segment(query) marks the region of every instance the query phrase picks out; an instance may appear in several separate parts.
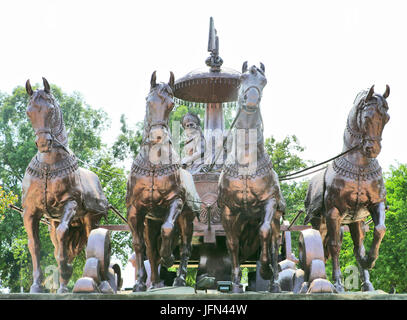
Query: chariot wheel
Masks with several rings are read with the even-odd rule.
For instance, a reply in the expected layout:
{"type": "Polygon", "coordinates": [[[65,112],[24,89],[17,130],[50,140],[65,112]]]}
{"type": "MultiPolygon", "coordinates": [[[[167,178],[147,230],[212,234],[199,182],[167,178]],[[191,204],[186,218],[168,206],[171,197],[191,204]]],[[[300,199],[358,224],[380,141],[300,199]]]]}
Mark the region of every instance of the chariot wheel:
{"type": "Polygon", "coordinates": [[[320,260],[324,263],[324,252],[323,248],[322,239],[318,230],[312,229],[307,229],[302,231],[301,232],[299,238],[299,258],[300,268],[304,270],[305,274],[305,280],[308,281],[310,274],[313,259],[314,260],[320,260]]]}
{"type": "Polygon", "coordinates": [[[111,251],[110,235],[110,231],[106,229],[101,228],[97,228],[92,230],[89,236],[86,251],[86,257],[87,259],[91,258],[95,258],[99,260],[101,274],[102,280],[107,280],[109,271],[111,251]]]}

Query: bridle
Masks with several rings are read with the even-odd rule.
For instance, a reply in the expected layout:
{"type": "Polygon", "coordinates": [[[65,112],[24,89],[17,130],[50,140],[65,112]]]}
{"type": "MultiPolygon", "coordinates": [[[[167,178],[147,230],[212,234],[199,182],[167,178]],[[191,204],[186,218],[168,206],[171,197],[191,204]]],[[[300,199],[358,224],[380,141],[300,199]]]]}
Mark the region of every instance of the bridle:
{"type": "MultiPolygon", "coordinates": [[[[164,120],[160,120],[162,121],[154,121],[154,122],[150,124],[148,123],[145,130],[146,135],[144,136],[141,144],[142,146],[146,145],[150,146],[152,144],[149,140],[148,138],[149,134],[153,127],[157,126],[161,126],[166,128],[168,134],[170,131],[168,121],[164,120]]],[[[168,136],[169,142],[171,145],[172,143],[172,141],[170,136],[168,136]]]]}
{"type": "Polygon", "coordinates": [[[257,107],[253,110],[249,110],[245,104],[241,102],[240,101],[241,108],[245,113],[249,114],[253,114],[257,112],[258,110],[258,106],[260,103],[262,96],[262,92],[257,86],[253,85],[245,89],[245,90],[241,96],[242,97],[246,96],[247,92],[251,89],[255,89],[258,93],[259,99],[258,97],[257,107]]]}
{"type": "MultiPolygon", "coordinates": [[[[349,123],[349,116],[346,123],[346,129],[350,135],[352,137],[359,140],[359,144],[363,146],[365,141],[375,141],[379,142],[383,139],[382,138],[381,136],[372,136],[368,135],[365,131],[356,131],[352,129],[349,123]]],[[[368,106],[373,104],[375,103],[370,102],[370,103],[365,100],[364,100],[362,105],[357,109],[357,116],[356,114],[357,120],[358,128],[362,128],[362,120],[361,118],[363,110],[368,106]]]]}
{"type": "Polygon", "coordinates": [[[65,148],[63,144],[56,137],[60,135],[62,132],[64,127],[63,126],[62,118],[60,115],[61,110],[59,108],[59,113],[56,113],[56,108],[59,107],[55,103],[54,99],[50,96],[48,96],[49,101],[53,106],[53,112],[51,116],[51,119],[56,116],[55,122],[58,122],[56,126],[53,128],[58,128],[55,133],[51,128],[40,128],[34,129],[35,133],[37,137],[42,134],[48,134],[51,138],[51,146],[53,147],[57,147],[61,146],[65,148]]]}

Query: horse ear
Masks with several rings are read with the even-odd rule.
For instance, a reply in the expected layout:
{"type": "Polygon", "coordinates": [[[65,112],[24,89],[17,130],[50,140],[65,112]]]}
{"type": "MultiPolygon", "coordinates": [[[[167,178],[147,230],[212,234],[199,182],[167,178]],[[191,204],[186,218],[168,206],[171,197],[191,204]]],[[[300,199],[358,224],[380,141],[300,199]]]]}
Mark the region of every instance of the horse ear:
{"type": "Polygon", "coordinates": [[[51,94],[50,86],[47,80],[43,77],[42,76],[43,81],[44,89],[45,92],[49,94],[50,92],[51,94]]]}
{"type": "Polygon", "coordinates": [[[150,84],[151,84],[151,88],[152,88],[156,87],[157,83],[156,85],[156,71],[154,71],[151,77],[150,84]]]}
{"type": "Polygon", "coordinates": [[[170,71],[170,78],[168,84],[171,88],[172,89],[174,89],[175,78],[173,73],[174,72],[170,71]]]}
{"type": "Polygon", "coordinates": [[[265,67],[263,63],[261,61],[260,63],[260,68],[263,72],[264,74],[265,72],[265,67]]]}
{"type": "Polygon", "coordinates": [[[27,94],[31,96],[32,96],[33,92],[29,79],[26,81],[26,86],[25,84],[27,94]]]}
{"type": "Polygon", "coordinates": [[[248,61],[245,61],[242,66],[242,73],[245,73],[247,71],[248,61]]]}
{"type": "Polygon", "coordinates": [[[385,99],[389,96],[390,92],[390,88],[388,84],[386,84],[386,89],[383,95],[383,96],[385,99]]]}
{"type": "Polygon", "coordinates": [[[372,85],[365,99],[365,101],[367,101],[371,99],[374,93],[374,85],[372,85]]]}

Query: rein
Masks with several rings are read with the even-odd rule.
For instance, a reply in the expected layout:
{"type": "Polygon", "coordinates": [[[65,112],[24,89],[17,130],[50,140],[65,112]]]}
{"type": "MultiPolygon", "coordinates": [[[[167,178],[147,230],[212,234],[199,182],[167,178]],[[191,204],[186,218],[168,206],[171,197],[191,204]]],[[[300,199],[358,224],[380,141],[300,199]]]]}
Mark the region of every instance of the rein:
{"type": "Polygon", "coordinates": [[[297,174],[308,171],[309,170],[317,167],[324,164],[341,157],[346,154],[351,152],[358,148],[363,144],[361,143],[360,143],[355,146],[341,153],[336,156],[324,161],[309,167],[290,174],[283,176],[279,177],[280,181],[296,179],[297,178],[308,175],[321,170],[325,168],[327,167],[325,167],[300,176],[296,176],[297,174]]]}
{"type": "MultiPolygon", "coordinates": [[[[349,149],[332,158],[302,170],[280,177],[279,180],[281,181],[294,179],[305,176],[324,169],[325,167],[300,176],[295,176],[298,174],[309,170],[336,159],[341,157],[346,154],[362,146],[365,141],[380,141],[382,140],[381,136],[376,136],[372,137],[368,136],[365,132],[355,132],[351,127],[349,123],[349,116],[346,123],[346,129],[352,138],[360,140],[354,147],[350,147],[345,138],[344,139],[345,144],[349,149]]],[[[362,106],[358,107],[356,117],[358,121],[359,129],[361,126],[361,118],[362,112],[365,107],[370,105],[364,101],[362,106]]]]}

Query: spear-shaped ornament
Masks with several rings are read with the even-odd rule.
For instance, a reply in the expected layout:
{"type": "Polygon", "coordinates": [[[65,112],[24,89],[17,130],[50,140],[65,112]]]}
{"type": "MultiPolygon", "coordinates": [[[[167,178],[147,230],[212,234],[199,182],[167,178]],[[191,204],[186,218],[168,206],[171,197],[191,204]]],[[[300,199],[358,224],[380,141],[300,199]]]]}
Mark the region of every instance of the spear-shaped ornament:
{"type": "Polygon", "coordinates": [[[214,26],[214,21],[212,17],[210,17],[209,39],[208,44],[208,50],[211,54],[211,56],[207,58],[205,62],[210,68],[211,72],[219,72],[220,68],[223,63],[222,59],[219,55],[219,38],[217,35],[217,31],[214,26]]]}

